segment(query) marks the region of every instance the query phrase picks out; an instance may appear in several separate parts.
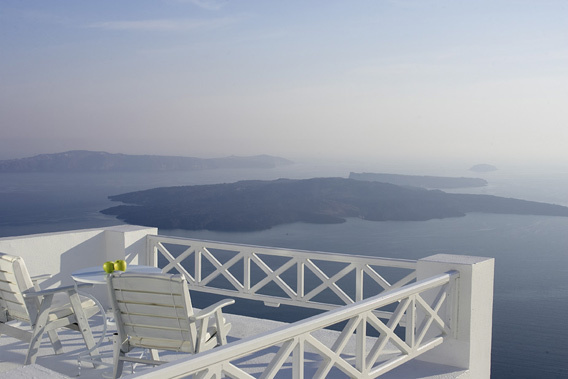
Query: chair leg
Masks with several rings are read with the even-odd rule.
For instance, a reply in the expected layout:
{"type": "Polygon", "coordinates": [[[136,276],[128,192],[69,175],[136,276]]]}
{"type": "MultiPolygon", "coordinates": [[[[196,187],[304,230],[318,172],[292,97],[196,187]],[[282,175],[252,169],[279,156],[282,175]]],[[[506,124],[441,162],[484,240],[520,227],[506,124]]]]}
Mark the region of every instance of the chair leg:
{"type": "Polygon", "coordinates": [[[158,350],[154,349],[149,349],[150,351],[150,355],[152,360],[159,361],[159,355],[158,350]]]}
{"type": "Polygon", "coordinates": [[[219,309],[219,310],[215,312],[215,318],[217,331],[216,336],[218,345],[221,346],[227,344],[227,332],[226,328],[227,326],[224,319],[221,309],[219,309]]]}
{"type": "Polygon", "coordinates": [[[46,295],[42,301],[38,316],[35,324],[31,340],[30,341],[24,365],[34,364],[36,360],[37,354],[39,350],[41,339],[45,331],[46,325],[48,320],[49,310],[52,301],[53,295],[46,295]]]}
{"type": "Polygon", "coordinates": [[[197,353],[201,352],[205,345],[207,341],[206,336],[208,325],[209,320],[207,317],[202,319],[201,320],[198,330],[197,341],[195,348],[195,353],[197,353]]]}
{"type": "Polygon", "coordinates": [[[63,350],[61,342],[59,339],[57,332],[55,330],[51,330],[47,332],[53,348],[55,352],[55,354],[62,354],[63,350]]]}
{"type": "Polygon", "coordinates": [[[122,345],[121,341],[119,341],[119,336],[116,332],[113,336],[113,379],[119,378],[122,374],[123,369],[124,361],[120,359],[124,354],[121,349],[122,345]]]}

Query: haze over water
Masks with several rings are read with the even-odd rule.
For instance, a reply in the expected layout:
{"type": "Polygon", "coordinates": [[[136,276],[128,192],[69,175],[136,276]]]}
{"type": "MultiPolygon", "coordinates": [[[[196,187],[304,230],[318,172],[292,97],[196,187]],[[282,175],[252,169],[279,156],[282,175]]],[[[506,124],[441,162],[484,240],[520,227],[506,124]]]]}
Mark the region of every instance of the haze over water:
{"type": "MultiPolygon", "coordinates": [[[[257,245],[285,247],[297,249],[415,259],[438,253],[496,257],[492,378],[562,378],[568,376],[568,331],[564,315],[568,314],[568,218],[537,216],[470,214],[465,217],[421,222],[372,222],[355,219],[336,225],[291,224],[278,226],[266,231],[246,233],[228,233],[205,231],[159,230],[161,234],[257,245]]],[[[137,174],[0,174],[0,236],[18,235],[120,224],[119,220],[97,213],[102,209],[114,205],[106,197],[114,194],[162,186],[222,183],[246,179],[305,178],[319,176],[348,176],[349,167],[296,165],[272,170],[215,170],[198,172],[137,174]]],[[[455,170],[451,176],[485,177],[491,184],[486,187],[453,192],[485,193],[568,205],[568,173],[557,170],[548,172],[500,170],[492,173],[481,174],[455,170]]],[[[431,170],[422,174],[442,174],[431,170]]]]}
{"type": "Polygon", "coordinates": [[[562,0],[378,0],[308,2],[302,1],[148,0],[100,0],[93,2],[28,0],[0,2],[0,126],[0,160],[80,149],[115,153],[174,155],[207,157],[270,154],[293,159],[379,160],[493,163],[497,164],[566,163],[568,83],[567,4],[562,0]]]}

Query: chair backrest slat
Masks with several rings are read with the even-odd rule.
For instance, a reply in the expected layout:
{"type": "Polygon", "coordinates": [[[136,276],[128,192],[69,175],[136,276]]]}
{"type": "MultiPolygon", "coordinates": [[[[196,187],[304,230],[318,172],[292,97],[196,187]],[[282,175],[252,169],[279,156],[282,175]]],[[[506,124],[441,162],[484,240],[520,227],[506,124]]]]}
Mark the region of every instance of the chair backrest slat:
{"type": "Polygon", "coordinates": [[[178,329],[174,329],[158,328],[154,325],[137,325],[125,324],[126,330],[129,331],[128,335],[133,336],[142,340],[147,338],[158,339],[164,340],[167,344],[167,341],[179,341],[179,345],[186,341],[190,341],[191,337],[188,330],[178,329]]]}
{"type": "Polygon", "coordinates": [[[161,293],[138,291],[115,290],[115,294],[118,302],[123,302],[127,304],[153,305],[167,307],[184,307],[184,298],[178,294],[161,293]]]}
{"type": "Polygon", "coordinates": [[[30,312],[37,312],[37,305],[35,301],[26,303],[23,297],[22,292],[34,287],[24,262],[20,257],[0,253],[0,307],[6,310],[8,320],[14,319],[15,320],[30,322],[30,312]],[[31,307],[34,309],[29,309],[31,307]]]}
{"type": "Polygon", "coordinates": [[[4,272],[0,272],[0,291],[8,292],[10,293],[14,293],[19,292],[19,288],[15,280],[14,276],[4,272]]]}
{"type": "Polygon", "coordinates": [[[129,314],[128,321],[125,320],[127,324],[134,325],[148,325],[156,328],[157,329],[162,328],[166,329],[186,331],[189,330],[189,325],[190,323],[188,319],[179,318],[161,317],[154,315],[145,315],[129,314]]]}
{"type": "Polygon", "coordinates": [[[146,338],[132,337],[129,340],[129,344],[132,346],[143,348],[171,350],[176,351],[188,353],[194,353],[194,348],[189,340],[167,339],[160,337],[156,338],[144,337],[146,338]]]}
{"type": "Polygon", "coordinates": [[[173,318],[187,318],[186,311],[185,307],[169,307],[153,305],[133,303],[117,302],[118,307],[123,314],[130,314],[145,315],[154,317],[173,318]]]}

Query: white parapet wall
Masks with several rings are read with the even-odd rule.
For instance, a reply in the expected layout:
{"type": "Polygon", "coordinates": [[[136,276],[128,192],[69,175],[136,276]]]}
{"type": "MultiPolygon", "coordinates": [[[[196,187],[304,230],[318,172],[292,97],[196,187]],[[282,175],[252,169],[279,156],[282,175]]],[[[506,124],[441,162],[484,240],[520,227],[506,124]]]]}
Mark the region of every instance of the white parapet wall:
{"type": "MultiPolygon", "coordinates": [[[[54,276],[41,284],[43,288],[64,284],[72,284],[71,272],[93,266],[101,266],[107,260],[125,259],[129,264],[134,264],[146,262],[147,246],[147,234],[157,234],[157,228],[126,225],[110,227],[78,230],[22,236],[0,238],[0,252],[23,257],[31,276],[50,274],[54,276]]],[[[105,292],[104,288],[94,289],[94,293],[105,292]]],[[[103,300],[107,296],[101,296],[103,300]]]]}
{"type": "Polygon", "coordinates": [[[420,360],[468,369],[469,378],[476,379],[490,378],[492,328],[493,294],[494,272],[495,259],[460,255],[438,254],[418,260],[417,271],[417,281],[451,270],[459,271],[459,288],[453,299],[447,300],[457,302],[456,313],[445,315],[449,318],[454,318],[454,323],[456,327],[455,333],[439,347],[419,357],[420,360]]]}

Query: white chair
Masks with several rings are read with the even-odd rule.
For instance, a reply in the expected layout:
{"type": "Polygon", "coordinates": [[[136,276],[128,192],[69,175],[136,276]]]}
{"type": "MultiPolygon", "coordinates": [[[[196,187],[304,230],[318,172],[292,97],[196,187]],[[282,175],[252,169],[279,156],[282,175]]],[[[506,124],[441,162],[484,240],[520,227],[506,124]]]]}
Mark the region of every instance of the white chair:
{"type": "MultiPolygon", "coordinates": [[[[35,363],[43,334],[47,333],[56,354],[64,353],[62,346],[55,329],[68,328],[80,331],[88,349],[94,348],[95,343],[87,319],[100,311],[92,299],[82,301],[74,285],[41,290],[37,284],[32,281],[25,264],[21,257],[0,253],[0,335],[4,334],[30,343],[28,349],[24,364],[31,364],[35,363]],[[53,302],[56,293],[67,293],[69,303],[58,304],[53,302]],[[9,324],[12,321],[21,321],[27,323],[31,326],[31,331],[9,324]]],[[[98,351],[95,349],[90,353],[94,356],[98,355],[98,351]]]]}
{"type": "Polygon", "coordinates": [[[167,350],[188,353],[198,353],[227,343],[227,335],[231,327],[231,323],[226,323],[222,313],[222,307],[235,303],[232,299],[222,300],[194,314],[187,282],[184,276],[164,273],[149,274],[122,272],[116,272],[108,276],[108,285],[117,328],[117,336],[115,336],[113,377],[117,379],[122,373],[124,361],[156,365],[166,363],[159,360],[158,350],[167,350]],[[135,348],[150,349],[151,359],[144,359],[125,355],[135,348]],[[209,327],[210,317],[215,323],[209,327]]]}

